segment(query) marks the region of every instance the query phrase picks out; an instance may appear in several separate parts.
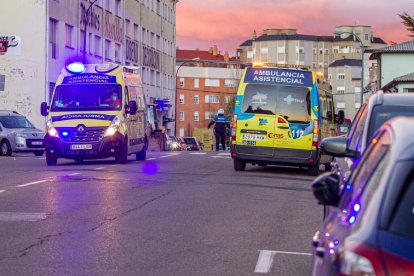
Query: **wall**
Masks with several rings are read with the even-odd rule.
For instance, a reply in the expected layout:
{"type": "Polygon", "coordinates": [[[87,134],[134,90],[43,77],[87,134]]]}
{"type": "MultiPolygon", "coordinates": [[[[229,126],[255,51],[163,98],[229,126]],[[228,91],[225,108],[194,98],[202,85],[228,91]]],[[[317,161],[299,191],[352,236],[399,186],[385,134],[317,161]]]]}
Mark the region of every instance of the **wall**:
{"type": "Polygon", "coordinates": [[[6,8],[0,17],[0,36],[18,36],[21,38],[20,45],[20,53],[16,55],[0,55],[0,75],[5,75],[5,86],[4,91],[0,91],[0,109],[14,110],[26,116],[37,128],[44,129],[44,119],[40,114],[40,104],[43,100],[46,92],[45,82],[46,74],[46,21],[47,15],[46,0],[15,0],[11,1],[7,1],[7,8],[5,2],[1,5],[6,8]]]}
{"type": "Polygon", "coordinates": [[[390,82],[395,78],[414,72],[414,53],[400,54],[394,53],[388,54],[382,53],[380,59],[381,57],[380,67],[381,65],[380,72],[381,76],[380,77],[380,87],[382,87],[390,82]]]}

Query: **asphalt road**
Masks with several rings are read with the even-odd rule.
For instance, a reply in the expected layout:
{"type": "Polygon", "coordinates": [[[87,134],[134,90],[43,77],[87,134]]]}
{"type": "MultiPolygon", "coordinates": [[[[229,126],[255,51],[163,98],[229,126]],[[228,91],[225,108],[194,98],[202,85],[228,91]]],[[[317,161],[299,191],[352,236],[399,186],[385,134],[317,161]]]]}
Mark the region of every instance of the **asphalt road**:
{"type": "Polygon", "coordinates": [[[321,223],[322,207],[317,204],[309,188],[312,177],[307,176],[306,170],[283,167],[261,167],[248,165],[245,172],[235,172],[228,152],[152,152],[147,154],[147,161],[134,161],[131,155],[129,163],[122,165],[115,164],[111,159],[78,163],[71,160],[59,159],[57,167],[47,167],[44,159],[27,154],[19,154],[9,157],[0,157],[0,275],[260,275],[311,275],[311,238],[321,223]]]}

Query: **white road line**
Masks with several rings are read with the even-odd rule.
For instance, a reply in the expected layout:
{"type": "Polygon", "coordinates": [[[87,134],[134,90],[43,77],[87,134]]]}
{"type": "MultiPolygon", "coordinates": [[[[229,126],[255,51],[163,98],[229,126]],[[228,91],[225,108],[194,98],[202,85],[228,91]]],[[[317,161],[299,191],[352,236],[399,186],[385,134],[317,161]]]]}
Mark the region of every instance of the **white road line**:
{"type": "Polygon", "coordinates": [[[279,251],[259,250],[260,254],[255,268],[255,273],[269,273],[272,267],[273,263],[274,256],[277,254],[284,254],[297,255],[310,256],[313,254],[307,253],[297,252],[279,251]]]}
{"type": "Polygon", "coordinates": [[[46,182],[49,180],[39,180],[41,181],[37,181],[24,184],[18,185],[15,187],[24,187],[37,184],[46,182]]]}
{"type": "Polygon", "coordinates": [[[79,173],[73,173],[66,175],[67,176],[73,176],[81,174],[79,173]]]}
{"type": "Polygon", "coordinates": [[[224,156],[230,156],[230,152],[225,152],[221,153],[217,153],[217,155],[224,156]]]}
{"type": "Polygon", "coordinates": [[[154,160],[158,158],[156,158],[148,158],[145,160],[154,160]]]}
{"type": "Polygon", "coordinates": [[[8,212],[0,212],[0,221],[28,221],[33,222],[46,219],[49,214],[45,213],[26,213],[8,212]]]}
{"type": "Polygon", "coordinates": [[[163,156],[158,157],[160,158],[164,158],[173,156],[175,155],[165,155],[163,156]]]}
{"type": "Polygon", "coordinates": [[[106,168],[107,167],[97,167],[99,168],[95,168],[95,170],[102,170],[106,168]]]}
{"type": "Polygon", "coordinates": [[[221,156],[215,155],[217,156],[210,156],[213,158],[229,158],[230,160],[231,156],[221,156]]]}
{"type": "Polygon", "coordinates": [[[5,192],[5,190],[0,190],[0,193],[5,192]]]}
{"type": "Polygon", "coordinates": [[[193,153],[189,153],[192,155],[205,155],[208,153],[202,152],[197,152],[193,153]]]}

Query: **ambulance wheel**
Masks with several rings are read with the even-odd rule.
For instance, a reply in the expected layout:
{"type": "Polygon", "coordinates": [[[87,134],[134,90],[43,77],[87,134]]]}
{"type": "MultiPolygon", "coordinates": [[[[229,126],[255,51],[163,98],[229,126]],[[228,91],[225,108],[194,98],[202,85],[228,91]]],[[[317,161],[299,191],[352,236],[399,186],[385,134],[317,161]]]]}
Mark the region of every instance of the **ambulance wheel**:
{"type": "Polygon", "coordinates": [[[146,146],[144,146],[144,147],[140,152],[136,153],[136,160],[146,160],[146,146]]]}
{"type": "Polygon", "coordinates": [[[47,150],[46,153],[46,162],[48,166],[56,166],[57,164],[57,156],[56,158],[53,154],[49,153],[48,152],[47,150]]]}
{"type": "Polygon", "coordinates": [[[1,155],[6,156],[10,156],[12,153],[12,151],[10,143],[6,140],[5,140],[0,143],[0,151],[1,155]]]}
{"type": "Polygon", "coordinates": [[[316,165],[312,166],[311,165],[308,169],[308,175],[311,176],[318,176],[319,174],[319,161],[316,165]]]}
{"type": "Polygon", "coordinates": [[[120,151],[116,157],[115,158],[116,163],[121,164],[125,164],[127,162],[128,150],[127,144],[127,140],[126,138],[121,146],[120,151]]]}
{"type": "Polygon", "coordinates": [[[246,166],[246,162],[241,161],[237,159],[233,159],[234,163],[234,170],[237,171],[244,171],[246,166]]]}

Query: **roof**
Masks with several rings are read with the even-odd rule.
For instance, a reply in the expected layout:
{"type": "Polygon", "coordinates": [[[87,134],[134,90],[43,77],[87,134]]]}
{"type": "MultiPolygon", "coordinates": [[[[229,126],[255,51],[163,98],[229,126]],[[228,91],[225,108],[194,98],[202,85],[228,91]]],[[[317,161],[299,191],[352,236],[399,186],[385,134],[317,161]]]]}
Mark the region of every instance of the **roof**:
{"type": "MultiPolygon", "coordinates": [[[[253,42],[254,41],[261,41],[284,40],[300,40],[313,41],[336,42],[344,42],[355,41],[352,35],[344,38],[341,38],[341,36],[323,36],[313,35],[293,34],[289,35],[285,34],[273,35],[265,35],[265,34],[260,36],[254,40],[250,39],[241,44],[240,46],[252,46],[253,42]]],[[[372,43],[381,44],[387,44],[383,39],[376,37],[374,37],[372,43]]]]}
{"type": "Polygon", "coordinates": [[[382,89],[387,90],[388,90],[393,87],[399,84],[400,83],[414,83],[414,72],[395,78],[384,86],[383,87],[382,89]]]}
{"type": "Polygon", "coordinates": [[[338,67],[349,66],[360,67],[362,66],[362,62],[361,60],[353,59],[340,59],[342,60],[337,60],[329,65],[329,67],[338,67]]]}
{"type": "Polygon", "coordinates": [[[370,55],[370,59],[378,59],[381,54],[386,53],[414,53],[414,40],[410,40],[412,41],[403,42],[403,43],[396,44],[386,47],[375,50],[371,56],[370,55]]]}
{"type": "MultiPolygon", "coordinates": [[[[199,58],[200,60],[209,61],[207,60],[218,61],[225,61],[224,55],[219,54],[215,55],[214,55],[208,51],[196,50],[185,50],[177,49],[176,52],[176,58],[179,59],[184,59],[188,60],[196,58],[199,58]]],[[[230,61],[238,61],[234,58],[230,58],[230,61]]]]}

